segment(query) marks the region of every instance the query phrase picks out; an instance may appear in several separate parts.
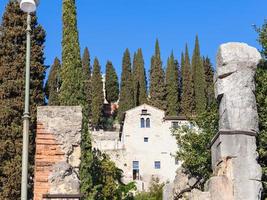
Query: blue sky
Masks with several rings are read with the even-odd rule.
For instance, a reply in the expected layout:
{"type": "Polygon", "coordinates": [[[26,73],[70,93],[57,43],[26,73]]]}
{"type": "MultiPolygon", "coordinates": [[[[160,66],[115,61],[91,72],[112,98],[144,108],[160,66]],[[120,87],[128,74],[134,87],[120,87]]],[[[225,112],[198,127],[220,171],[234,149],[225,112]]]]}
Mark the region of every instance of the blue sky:
{"type": "MultiPolygon", "coordinates": [[[[87,45],[90,51],[91,57],[98,56],[104,73],[106,61],[111,60],[120,75],[121,69],[122,55],[125,48],[129,48],[132,54],[138,47],[142,48],[145,59],[146,70],[150,68],[150,58],[154,51],[155,38],[159,39],[164,67],[166,63],[167,58],[173,50],[176,57],[180,59],[180,55],[184,48],[185,43],[188,42],[190,53],[193,51],[195,35],[198,34],[201,48],[201,53],[210,57],[215,65],[215,58],[218,47],[221,43],[233,41],[245,42],[255,47],[260,48],[256,40],[257,35],[253,29],[251,24],[261,25],[267,17],[267,0],[186,0],[182,1],[176,0],[76,0],[78,16],[78,25],[80,38],[81,52],[87,45]]],[[[45,29],[47,34],[45,48],[46,64],[51,65],[56,55],[61,58],[61,0],[42,0],[38,10],[39,21],[45,29]]],[[[0,14],[2,15],[6,4],[9,0],[0,0],[0,14]]]]}

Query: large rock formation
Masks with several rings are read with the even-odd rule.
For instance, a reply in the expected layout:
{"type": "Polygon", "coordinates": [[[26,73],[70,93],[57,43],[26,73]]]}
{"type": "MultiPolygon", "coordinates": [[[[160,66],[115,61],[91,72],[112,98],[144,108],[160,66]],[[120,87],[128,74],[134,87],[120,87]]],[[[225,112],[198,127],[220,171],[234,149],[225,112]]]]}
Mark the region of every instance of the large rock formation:
{"type": "Polygon", "coordinates": [[[43,195],[75,195],[80,193],[80,188],[79,171],[81,152],[80,146],[81,140],[82,116],[82,108],[77,106],[72,107],[56,106],[46,106],[44,107],[38,107],[37,112],[37,124],[36,145],[35,168],[34,193],[34,200],[41,200],[43,195]]]}

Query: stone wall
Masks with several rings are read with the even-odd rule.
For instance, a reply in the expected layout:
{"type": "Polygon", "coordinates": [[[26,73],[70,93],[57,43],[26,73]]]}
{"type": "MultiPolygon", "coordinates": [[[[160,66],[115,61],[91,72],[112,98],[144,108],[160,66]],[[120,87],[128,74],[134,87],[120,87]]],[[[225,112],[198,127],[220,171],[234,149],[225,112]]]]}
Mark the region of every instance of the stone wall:
{"type": "Polygon", "coordinates": [[[37,112],[37,123],[36,144],[35,167],[34,190],[34,200],[41,200],[44,193],[45,194],[80,194],[80,183],[78,175],[79,171],[81,150],[80,149],[81,136],[82,118],[82,109],[79,107],[53,107],[47,106],[45,107],[38,107],[37,112]]]}

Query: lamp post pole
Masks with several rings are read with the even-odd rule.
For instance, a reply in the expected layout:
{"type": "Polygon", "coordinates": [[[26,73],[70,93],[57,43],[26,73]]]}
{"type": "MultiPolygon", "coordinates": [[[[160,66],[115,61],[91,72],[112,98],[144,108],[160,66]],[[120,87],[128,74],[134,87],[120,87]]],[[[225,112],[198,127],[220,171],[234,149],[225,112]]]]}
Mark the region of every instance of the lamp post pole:
{"type": "Polygon", "coordinates": [[[26,75],[25,82],[25,102],[23,118],[23,143],[22,164],[22,169],[21,190],[21,200],[27,200],[28,172],[28,157],[29,137],[29,128],[30,114],[29,110],[30,96],[30,66],[31,46],[31,39],[30,41],[31,33],[31,16],[28,12],[27,15],[27,30],[26,28],[27,36],[26,57],[26,64],[25,77],[26,75]]]}

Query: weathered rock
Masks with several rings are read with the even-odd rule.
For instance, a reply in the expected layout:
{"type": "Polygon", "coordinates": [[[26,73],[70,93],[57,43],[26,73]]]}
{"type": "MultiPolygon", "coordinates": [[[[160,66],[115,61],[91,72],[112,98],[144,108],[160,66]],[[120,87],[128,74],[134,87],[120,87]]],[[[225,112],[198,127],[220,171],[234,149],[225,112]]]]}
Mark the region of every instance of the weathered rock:
{"type": "Polygon", "coordinates": [[[241,200],[259,200],[261,196],[262,185],[260,181],[261,179],[261,169],[257,161],[258,155],[256,149],[256,135],[258,131],[258,118],[255,94],[254,96],[255,86],[254,78],[257,65],[261,58],[260,53],[254,48],[242,43],[228,43],[220,46],[217,58],[217,73],[215,79],[215,84],[216,96],[219,101],[219,111],[220,115],[219,126],[219,131],[212,141],[212,162],[213,172],[215,176],[210,179],[209,184],[209,189],[212,200],[222,200],[226,199],[241,200]]]}
{"type": "Polygon", "coordinates": [[[256,103],[254,92],[255,88],[254,77],[257,66],[261,58],[261,56],[257,49],[249,46],[243,43],[228,43],[220,46],[217,57],[217,70],[215,88],[216,96],[220,101],[220,120],[219,124],[220,130],[234,130],[251,131],[258,132],[258,119],[256,103]]]}
{"type": "Polygon", "coordinates": [[[65,195],[72,194],[80,194],[79,166],[80,168],[81,150],[80,146],[81,140],[82,116],[82,109],[78,106],[71,107],[59,106],[45,106],[37,108],[37,120],[38,124],[37,128],[36,143],[35,171],[34,200],[41,200],[43,194],[61,194],[65,195]]]}
{"type": "Polygon", "coordinates": [[[73,167],[69,164],[65,162],[59,162],[53,166],[52,172],[49,177],[50,187],[50,194],[79,194],[80,184],[80,182],[78,176],[74,170],[73,172],[73,167]]]}

